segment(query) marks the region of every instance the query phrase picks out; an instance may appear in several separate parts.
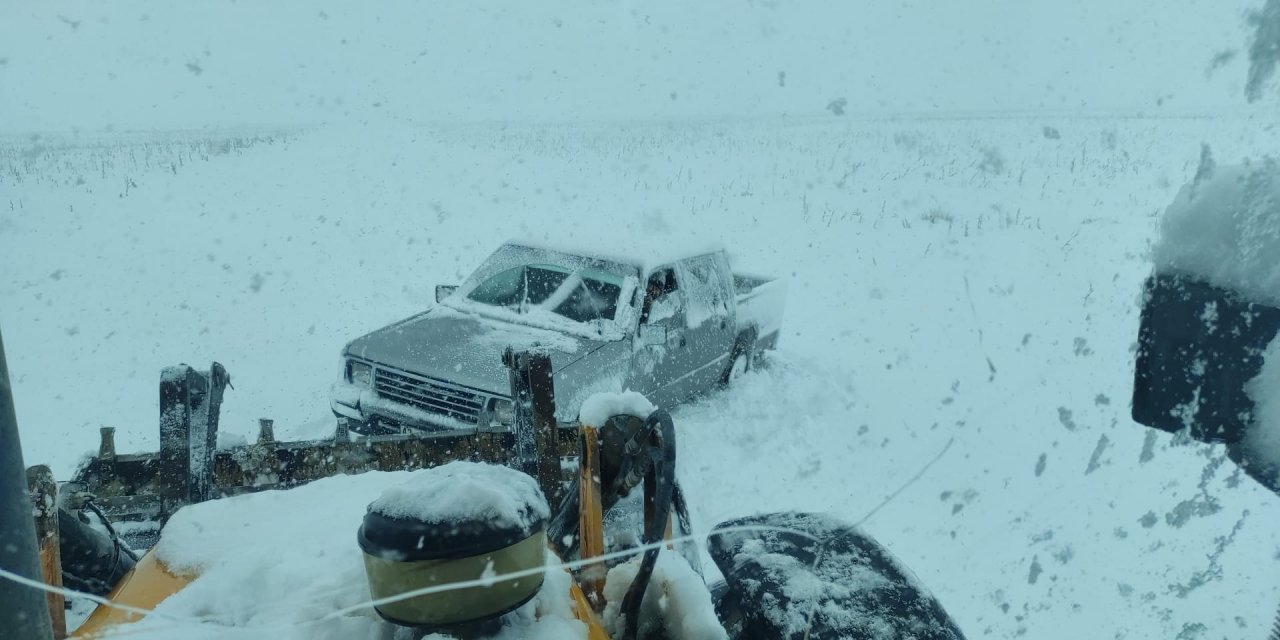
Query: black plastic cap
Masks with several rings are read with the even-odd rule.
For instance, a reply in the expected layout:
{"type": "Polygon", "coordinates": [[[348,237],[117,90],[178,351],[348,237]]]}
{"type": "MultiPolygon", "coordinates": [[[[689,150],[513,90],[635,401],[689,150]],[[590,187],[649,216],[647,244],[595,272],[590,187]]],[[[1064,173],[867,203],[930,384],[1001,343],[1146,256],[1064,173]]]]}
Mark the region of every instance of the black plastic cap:
{"type": "Polygon", "coordinates": [[[531,507],[523,519],[527,526],[510,525],[504,526],[482,521],[470,521],[439,523],[430,523],[412,519],[393,518],[371,510],[367,512],[357,534],[358,543],[365,553],[379,557],[404,561],[470,557],[502,549],[521,541],[546,527],[546,519],[534,516],[531,507]]]}

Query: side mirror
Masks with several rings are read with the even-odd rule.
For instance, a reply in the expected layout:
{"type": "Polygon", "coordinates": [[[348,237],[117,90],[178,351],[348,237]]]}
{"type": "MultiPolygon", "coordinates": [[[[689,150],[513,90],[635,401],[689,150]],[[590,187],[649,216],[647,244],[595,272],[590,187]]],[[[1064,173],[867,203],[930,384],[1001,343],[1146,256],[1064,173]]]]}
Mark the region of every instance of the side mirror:
{"type": "Polygon", "coordinates": [[[459,286],[455,285],[436,285],[435,292],[435,298],[436,302],[441,302],[453,294],[459,286]]]}
{"type": "Polygon", "coordinates": [[[1280,332],[1280,308],[1249,300],[1239,293],[1187,276],[1157,273],[1146,282],[1135,369],[1132,415],[1135,422],[1172,433],[1186,430],[1191,438],[1202,442],[1227,444],[1227,456],[1261,484],[1280,495],[1280,454],[1268,453],[1268,448],[1258,446],[1265,438],[1250,437],[1250,432],[1260,432],[1259,411],[1246,386],[1263,372],[1264,352],[1280,332]]]}
{"type": "Polygon", "coordinates": [[[1132,412],[1135,422],[1173,433],[1189,428],[1191,438],[1206,442],[1239,442],[1254,419],[1255,405],[1246,390],[1246,384],[1261,372],[1264,351],[1280,330],[1280,309],[1249,300],[1238,293],[1186,276],[1156,273],[1145,285],[1135,372],[1132,412]]]}
{"type": "Polygon", "coordinates": [[[668,328],[663,326],[651,324],[640,325],[639,336],[640,344],[647,346],[665,346],[667,342],[667,334],[668,328]]]}
{"type": "Polygon", "coordinates": [[[1274,200],[1280,186],[1280,166],[1273,161],[1217,167],[1206,144],[1194,180],[1182,188],[1162,216],[1160,235],[1152,251],[1154,273],[1145,284],[1135,366],[1132,415],[1135,422],[1207,443],[1225,443],[1228,457],[1265,487],[1280,495],[1280,449],[1273,444],[1280,429],[1280,414],[1271,391],[1280,384],[1280,299],[1276,298],[1276,257],[1280,250],[1280,208],[1274,200]]]}
{"type": "Polygon", "coordinates": [[[942,607],[883,546],[859,529],[824,515],[807,513],[778,513],[752,516],[719,524],[709,537],[710,554],[727,581],[716,604],[717,614],[733,640],[775,639],[790,640],[849,638],[914,638],[918,640],[964,640],[964,635],[942,607]]]}

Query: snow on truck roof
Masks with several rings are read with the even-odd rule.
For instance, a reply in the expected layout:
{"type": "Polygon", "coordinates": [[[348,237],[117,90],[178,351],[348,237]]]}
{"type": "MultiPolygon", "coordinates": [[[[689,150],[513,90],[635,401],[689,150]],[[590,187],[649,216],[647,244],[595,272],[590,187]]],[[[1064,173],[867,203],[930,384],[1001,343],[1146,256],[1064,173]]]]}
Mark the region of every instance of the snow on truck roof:
{"type": "Polygon", "coordinates": [[[505,244],[600,259],[620,264],[635,266],[644,271],[690,257],[723,251],[724,247],[717,243],[662,237],[628,235],[624,238],[617,234],[591,235],[584,237],[566,237],[551,239],[511,238],[505,244]]]}
{"type": "Polygon", "coordinates": [[[1162,220],[1160,236],[1153,250],[1153,258],[1157,271],[1171,271],[1199,277],[1214,285],[1233,290],[1255,301],[1280,306],[1280,165],[1269,159],[1264,161],[1232,166],[1204,166],[1193,182],[1181,188],[1162,220]]]}

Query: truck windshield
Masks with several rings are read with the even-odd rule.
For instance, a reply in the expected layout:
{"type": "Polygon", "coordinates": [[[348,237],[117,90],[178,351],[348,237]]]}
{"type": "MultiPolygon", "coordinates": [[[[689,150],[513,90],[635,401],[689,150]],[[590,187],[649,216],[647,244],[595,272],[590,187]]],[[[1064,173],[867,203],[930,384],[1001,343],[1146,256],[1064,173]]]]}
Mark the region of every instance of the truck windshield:
{"type": "Polygon", "coordinates": [[[589,269],[573,270],[553,264],[530,264],[507,269],[485,279],[466,296],[471,301],[505,308],[522,314],[537,310],[551,312],[578,322],[588,322],[596,320],[614,320],[621,291],[622,278],[613,274],[589,269]]]}

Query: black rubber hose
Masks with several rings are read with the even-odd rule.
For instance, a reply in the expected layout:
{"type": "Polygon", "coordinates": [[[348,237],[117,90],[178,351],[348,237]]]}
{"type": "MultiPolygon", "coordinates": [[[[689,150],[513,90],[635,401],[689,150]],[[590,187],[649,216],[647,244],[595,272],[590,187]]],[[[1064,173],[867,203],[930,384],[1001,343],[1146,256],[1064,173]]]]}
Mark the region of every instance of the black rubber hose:
{"type": "MultiPolygon", "coordinates": [[[[579,544],[580,480],[575,477],[548,527],[548,534],[561,557],[567,559],[573,557],[578,551],[579,544]]],[[[634,466],[634,458],[627,457],[622,460],[619,472],[615,475],[614,480],[608,487],[601,488],[602,512],[607,513],[623,492],[624,480],[634,466]]]]}
{"type": "MultiPolygon", "coordinates": [[[[548,535],[561,558],[568,559],[574,556],[578,551],[579,542],[580,480],[576,474],[548,526],[548,535]]],[[[633,488],[628,485],[639,458],[646,455],[645,449],[638,447],[634,455],[624,453],[619,462],[619,468],[613,473],[611,483],[601,489],[602,510],[605,514],[614,506],[621,497],[633,488]]],[[[651,440],[657,423],[647,424],[632,437],[637,444],[651,440]]]]}
{"type": "MultiPolygon", "coordinates": [[[[647,524],[642,540],[645,545],[657,543],[663,539],[671,512],[675,481],[676,446],[674,426],[668,413],[659,409],[651,414],[646,422],[646,429],[659,428],[648,450],[652,463],[649,471],[655,478],[654,502],[652,511],[653,517],[647,524]]],[[[621,640],[637,640],[640,608],[661,547],[646,550],[636,575],[623,600],[620,612],[625,621],[625,630],[621,640]]]]}
{"type": "Polygon", "coordinates": [[[114,540],[106,534],[81,521],[76,515],[64,509],[59,509],[60,550],[63,582],[69,588],[98,595],[106,595],[135,564],[134,559],[119,540],[114,540]]]}
{"type": "Polygon", "coordinates": [[[569,560],[577,550],[579,539],[578,529],[579,525],[580,491],[579,479],[575,476],[568,489],[564,494],[558,507],[548,526],[547,534],[561,559],[569,560]]]}

